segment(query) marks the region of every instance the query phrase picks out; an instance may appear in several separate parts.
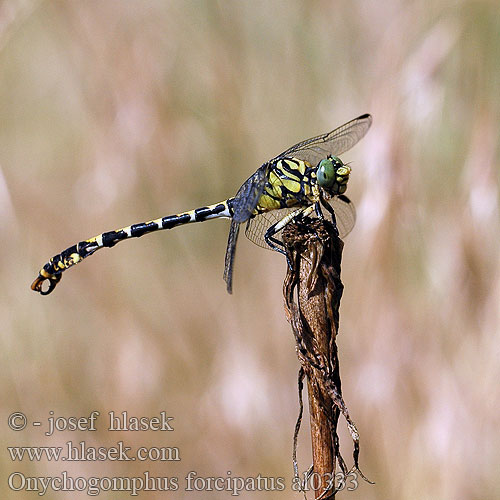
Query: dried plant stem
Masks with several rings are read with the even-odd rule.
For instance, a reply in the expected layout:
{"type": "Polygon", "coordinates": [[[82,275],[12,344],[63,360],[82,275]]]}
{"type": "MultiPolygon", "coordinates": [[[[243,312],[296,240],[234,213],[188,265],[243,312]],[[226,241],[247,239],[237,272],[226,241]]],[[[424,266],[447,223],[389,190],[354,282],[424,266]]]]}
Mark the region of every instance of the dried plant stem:
{"type": "MultiPolygon", "coordinates": [[[[359,437],[342,397],[336,341],[339,317],[339,308],[343,287],[340,277],[340,269],[343,244],[338,237],[335,227],[326,220],[307,219],[286,227],[282,235],[290,265],[284,284],[285,312],[295,335],[297,353],[302,367],[299,376],[299,390],[302,384],[301,379],[305,373],[308,383],[313,463],[313,484],[316,499],[334,498],[336,462],[344,476],[349,473],[340,452],[337,431],[337,423],[341,413],[345,418],[354,443],[354,469],[358,471],[359,437]]],[[[296,426],[296,434],[300,426],[301,415],[296,426]]],[[[296,455],[294,449],[294,463],[296,455]]]]}
{"type": "MultiPolygon", "coordinates": [[[[312,479],[312,485],[316,493],[315,499],[319,497],[323,491],[329,490],[332,477],[332,471],[335,471],[336,466],[335,461],[335,451],[331,439],[332,433],[331,424],[324,412],[322,410],[322,406],[317,397],[309,379],[308,380],[308,388],[310,419],[313,465],[313,470],[316,474],[312,479]]],[[[334,496],[333,492],[330,498],[334,496]]]]}

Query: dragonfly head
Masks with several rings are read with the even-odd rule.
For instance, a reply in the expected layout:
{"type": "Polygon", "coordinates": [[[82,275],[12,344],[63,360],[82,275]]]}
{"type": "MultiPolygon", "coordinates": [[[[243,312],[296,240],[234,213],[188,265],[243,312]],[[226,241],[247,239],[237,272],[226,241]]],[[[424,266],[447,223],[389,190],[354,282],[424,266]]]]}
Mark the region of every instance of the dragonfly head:
{"type": "Polygon", "coordinates": [[[343,194],[347,188],[347,184],[351,170],[349,166],[345,165],[340,158],[333,156],[329,156],[328,158],[320,161],[318,165],[316,173],[318,185],[331,195],[343,194]]]}

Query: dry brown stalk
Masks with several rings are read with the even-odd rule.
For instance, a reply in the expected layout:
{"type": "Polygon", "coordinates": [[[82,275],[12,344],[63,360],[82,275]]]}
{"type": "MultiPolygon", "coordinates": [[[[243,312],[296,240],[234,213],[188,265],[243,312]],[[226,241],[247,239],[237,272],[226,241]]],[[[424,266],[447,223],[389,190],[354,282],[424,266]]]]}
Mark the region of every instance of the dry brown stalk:
{"type": "MultiPolygon", "coordinates": [[[[340,414],[345,417],[354,445],[354,470],[364,477],[358,469],[359,435],[342,398],[336,338],[339,322],[339,308],[343,287],[340,276],[343,243],[338,236],[335,226],[327,220],[315,219],[305,219],[285,227],[282,236],[290,265],[284,283],[285,313],[292,327],[296,340],[296,349],[301,365],[299,376],[299,391],[301,391],[303,377],[307,375],[311,431],[315,498],[325,500],[335,497],[335,473],[337,464],[344,477],[350,473],[340,453],[337,426],[340,414]]],[[[294,468],[297,476],[296,455],[295,447],[302,414],[302,399],[300,394],[301,409],[294,439],[294,468]]]]}

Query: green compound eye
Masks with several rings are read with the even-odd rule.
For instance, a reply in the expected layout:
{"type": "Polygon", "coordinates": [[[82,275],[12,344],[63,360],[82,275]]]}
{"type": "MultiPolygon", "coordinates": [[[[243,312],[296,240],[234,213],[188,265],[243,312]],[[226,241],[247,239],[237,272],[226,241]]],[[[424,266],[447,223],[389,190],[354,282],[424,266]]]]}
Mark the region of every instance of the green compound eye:
{"type": "Polygon", "coordinates": [[[335,174],[335,170],[332,159],[323,159],[319,164],[317,170],[317,181],[319,186],[323,188],[327,188],[332,186],[334,184],[336,175],[335,174]]]}

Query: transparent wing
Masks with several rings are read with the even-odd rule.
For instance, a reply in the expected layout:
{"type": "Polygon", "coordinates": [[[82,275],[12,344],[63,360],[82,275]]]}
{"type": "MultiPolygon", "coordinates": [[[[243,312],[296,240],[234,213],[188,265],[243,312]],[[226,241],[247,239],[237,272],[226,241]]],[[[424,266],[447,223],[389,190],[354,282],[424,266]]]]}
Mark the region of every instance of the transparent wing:
{"type": "Polygon", "coordinates": [[[264,189],[267,178],[267,174],[269,165],[268,162],[259,168],[249,179],[247,179],[239,189],[232,202],[234,212],[233,221],[240,223],[249,219],[253,212],[264,189]]]}
{"type": "MultiPolygon", "coordinates": [[[[269,227],[278,222],[291,212],[297,209],[297,207],[293,207],[274,210],[260,214],[248,220],[245,230],[245,234],[248,239],[257,245],[264,248],[270,249],[266,242],[264,237],[266,232],[269,227]]],[[[335,197],[328,202],[333,208],[335,213],[336,223],[339,233],[340,238],[343,238],[351,232],[355,224],[356,218],[356,212],[354,204],[345,195],[341,195],[335,197]]],[[[331,215],[327,210],[323,210],[324,217],[331,221],[332,219],[331,215]]],[[[281,232],[274,234],[274,238],[281,242],[281,232]]],[[[312,217],[316,216],[314,211],[312,217]]]]}
{"type": "Polygon", "coordinates": [[[225,257],[224,280],[226,282],[228,294],[232,294],[232,280],[234,265],[234,261],[236,249],[236,245],[240,227],[240,223],[236,222],[233,219],[231,222],[226,251],[225,257]]]}
{"type": "Polygon", "coordinates": [[[268,162],[271,163],[279,159],[286,157],[294,157],[308,162],[314,166],[321,160],[327,158],[328,155],[339,155],[349,150],[366,134],[372,123],[372,118],[368,113],[352,120],[330,132],[302,141],[288,149],[268,162]]]}
{"type": "Polygon", "coordinates": [[[336,222],[339,233],[339,237],[343,238],[351,232],[356,222],[356,211],[354,205],[347,196],[342,195],[336,196],[328,201],[334,210],[336,218],[336,222]]]}
{"type": "Polygon", "coordinates": [[[231,202],[233,209],[233,214],[228,239],[225,258],[224,279],[226,283],[228,293],[232,294],[232,280],[236,247],[240,224],[250,218],[264,189],[269,165],[264,163],[248,180],[244,182],[231,202]]]}
{"type": "MultiPolygon", "coordinates": [[[[263,213],[256,216],[248,221],[245,230],[245,234],[248,239],[257,245],[264,248],[270,249],[264,238],[266,232],[269,227],[278,222],[291,212],[297,209],[297,207],[289,208],[278,209],[263,213]]],[[[273,237],[281,241],[280,233],[276,233],[273,237]]]]}

